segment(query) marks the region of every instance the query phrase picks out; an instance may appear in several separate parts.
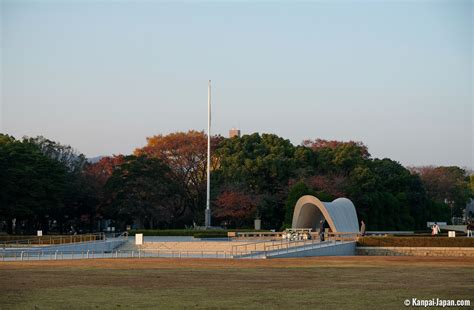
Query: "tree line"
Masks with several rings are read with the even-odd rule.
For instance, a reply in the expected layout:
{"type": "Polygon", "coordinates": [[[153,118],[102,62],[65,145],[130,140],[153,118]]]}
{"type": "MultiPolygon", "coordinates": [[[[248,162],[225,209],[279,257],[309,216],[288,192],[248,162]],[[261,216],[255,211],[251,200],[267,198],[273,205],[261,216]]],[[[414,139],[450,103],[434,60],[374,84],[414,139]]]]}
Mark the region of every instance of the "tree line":
{"type": "MultiPolygon", "coordinates": [[[[297,147],[288,140],[273,134],[255,134],[226,138],[215,136],[211,138],[211,195],[213,224],[229,228],[252,227],[254,218],[261,218],[264,229],[279,229],[290,226],[295,201],[304,194],[312,194],[324,201],[330,201],[338,197],[347,197],[354,202],[359,219],[364,220],[369,230],[424,230],[427,221],[450,221],[451,216],[461,216],[467,201],[473,196],[473,179],[460,167],[433,167],[407,168],[390,159],[372,158],[366,146],[360,142],[348,141],[307,140],[297,147]]],[[[46,232],[96,231],[99,223],[108,220],[112,226],[122,229],[127,225],[138,228],[177,228],[203,224],[206,198],[207,137],[203,132],[189,131],[149,137],[145,146],[136,149],[133,154],[108,156],[93,163],[71,147],[42,137],[17,139],[0,133],[0,223],[8,233],[30,233],[40,229],[46,232]]]]}

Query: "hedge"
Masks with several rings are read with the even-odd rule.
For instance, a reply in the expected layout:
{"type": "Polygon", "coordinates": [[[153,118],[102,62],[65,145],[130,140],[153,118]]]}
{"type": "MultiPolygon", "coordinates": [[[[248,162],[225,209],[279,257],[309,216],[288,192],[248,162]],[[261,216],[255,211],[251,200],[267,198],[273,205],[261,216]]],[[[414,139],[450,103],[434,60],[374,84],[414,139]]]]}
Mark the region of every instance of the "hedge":
{"type": "Polygon", "coordinates": [[[358,246],[373,247],[474,247],[474,238],[456,237],[457,238],[441,237],[392,237],[389,236],[385,237],[360,237],[357,243],[358,246]]]}
{"type": "Polygon", "coordinates": [[[210,231],[208,232],[202,232],[196,233],[192,236],[195,238],[227,238],[227,231],[223,231],[217,232],[210,231]]]}
{"type": "Polygon", "coordinates": [[[203,231],[193,230],[186,230],[184,229],[180,230],[177,229],[173,230],[131,230],[129,231],[129,235],[133,236],[138,233],[140,233],[144,235],[145,236],[193,236],[194,234],[198,232],[202,232],[203,231]]]}

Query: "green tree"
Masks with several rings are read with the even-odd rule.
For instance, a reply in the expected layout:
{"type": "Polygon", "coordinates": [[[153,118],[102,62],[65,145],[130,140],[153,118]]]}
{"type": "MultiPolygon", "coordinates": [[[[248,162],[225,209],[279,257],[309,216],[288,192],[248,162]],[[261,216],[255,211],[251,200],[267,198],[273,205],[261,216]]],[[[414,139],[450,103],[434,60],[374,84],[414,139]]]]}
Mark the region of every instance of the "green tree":
{"type": "Polygon", "coordinates": [[[470,194],[471,198],[473,198],[474,200],[474,174],[471,174],[469,178],[469,182],[470,194]]]}
{"type": "Polygon", "coordinates": [[[315,157],[314,163],[317,172],[322,173],[334,172],[348,174],[357,166],[362,164],[371,157],[366,146],[361,142],[357,142],[351,141],[347,142],[322,140],[323,139],[317,139],[315,140],[304,140],[303,145],[313,150],[315,157]]]}
{"type": "Polygon", "coordinates": [[[85,169],[87,162],[85,155],[78,152],[69,145],[64,145],[58,142],[50,140],[42,136],[38,136],[33,138],[23,137],[23,142],[35,145],[44,155],[60,164],[66,170],[65,186],[63,194],[63,203],[64,207],[56,209],[53,216],[58,220],[60,233],[65,228],[69,231],[71,226],[74,230],[80,229],[94,230],[94,222],[98,200],[98,193],[90,182],[85,173],[85,169]]]}
{"type": "Polygon", "coordinates": [[[263,227],[268,228],[280,228],[285,216],[284,204],[287,197],[288,183],[290,179],[305,173],[310,165],[308,162],[311,158],[311,151],[304,147],[294,147],[290,141],[272,134],[261,134],[255,133],[251,135],[245,135],[239,138],[225,139],[217,150],[216,155],[219,163],[218,167],[214,172],[214,184],[222,188],[226,188],[232,185],[241,188],[249,193],[260,197],[257,211],[261,218],[263,227]]]}
{"type": "Polygon", "coordinates": [[[311,195],[315,196],[317,193],[306,185],[302,180],[296,183],[289,189],[288,196],[285,203],[285,211],[284,228],[288,228],[291,227],[292,223],[293,214],[296,203],[298,199],[305,195],[311,195]]]}
{"type": "Polygon", "coordinates": [[[64,145],[54,141],[48,139],[42,136],[35,137],[26,137],[22,140],[26,143],[30,143],[36,145],[43,154],[48,157],[60,163],[70,172],[79,172],[83,170],[83,168],[87,161],[85,155],[78,153],[75,149],[68,145],[64,145]]]}
{"type": "Polygon", "coordinates": [[[245,135],[240,138],[224,140],[217,151],[219,162],[219,168],[216,172],[220,177],[223,182],[236,182],[246,184],[249,189],[258,192],[273,192],[282,185],[286,185],[290,177],[294,175],[296,170],[304,166],[305,153],[301,150],[296,152],[297,149],[289,141],[272,134],[266,134],[260,135],[256,133],[251,135],[245,135]]]}
{"type": "Polygon", "coordinates": [[[112,218],[116,219],[125,224],[133,224],[134,221],[140,229],[143,227],[152,229],[158,227],[166,227],[173,224],[180,211],[176,208],[179,197],[182,193],[179,186],[173,180],[170,175],[171,173],[170,168],[159,159],[142,156],[127,156],[123,158],[123,163],[116,168],[106,183],[106,194],[108,202],[108,213],[112,218]]]}
{"type": "Polygon", "coordinates": [[[42,229],[47,231],[49,222],[63,206],[63,196],[65,188],[67,172],[61,164],[44,155],[35,144],[24,141],[18,141],[12,138],[7,138],[3,135],[0,139],[0,215],[7,224],[8,233],[13,233],[13,219],[16,219],[16,231],[30,232],[36,229],[42,229]]]}

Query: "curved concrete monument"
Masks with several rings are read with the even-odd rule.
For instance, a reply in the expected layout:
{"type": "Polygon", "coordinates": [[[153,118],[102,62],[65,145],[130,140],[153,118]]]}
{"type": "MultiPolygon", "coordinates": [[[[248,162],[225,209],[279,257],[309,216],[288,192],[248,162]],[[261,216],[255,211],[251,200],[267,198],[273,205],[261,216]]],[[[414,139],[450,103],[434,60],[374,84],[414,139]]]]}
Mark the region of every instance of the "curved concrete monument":
{"type": "Polygon", "coordinates": [[[295,206],[292,222],[292,228],[311,228],[315,230],[319,229],[321,219],[325,219],[333,232],[359,232],[359,226],[356,211],[353,203],[348,198],[339,198],[331,202],[323,202],[311,195],[305,195],[298,200],[295,206]]]}

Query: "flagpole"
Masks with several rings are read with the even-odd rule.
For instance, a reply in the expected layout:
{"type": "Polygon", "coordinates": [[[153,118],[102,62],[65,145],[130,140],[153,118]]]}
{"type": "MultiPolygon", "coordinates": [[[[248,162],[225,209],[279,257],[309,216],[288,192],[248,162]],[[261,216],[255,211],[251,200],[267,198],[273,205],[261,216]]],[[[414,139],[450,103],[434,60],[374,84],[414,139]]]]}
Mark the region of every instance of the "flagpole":
{"type": "Polygon", "coordinates": [[[206,202],[205,219],[205,227],[207,228],[211,227],[211,222],[210,199],[210,179],[211,149],[211,80],[209,80],[208,85],[208,120],[207,141],[208,145],[207,146],[207,194],[206,202]]]}

